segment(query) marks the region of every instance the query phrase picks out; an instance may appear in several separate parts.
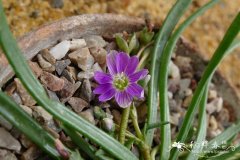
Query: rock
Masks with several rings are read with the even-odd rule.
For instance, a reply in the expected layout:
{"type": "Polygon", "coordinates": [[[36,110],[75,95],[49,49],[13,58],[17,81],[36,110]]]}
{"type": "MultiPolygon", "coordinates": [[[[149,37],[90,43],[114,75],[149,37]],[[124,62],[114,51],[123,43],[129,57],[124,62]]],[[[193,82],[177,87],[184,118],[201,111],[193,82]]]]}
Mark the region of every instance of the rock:
{"type": "Polygon", "coordinates": [[[22,154],[21,159],[24,160],[34,160],[41,156],[43,153],[41,150],[34,145],[29,148],[22,154]]]}
{"type": "Polygon", "coordinates": [[[181,71],[185,73],[186,72],[193,70],[192,69],[191,60],[192,62],[191,58],[187,57],[180,56],[176,56],[174,62],[180,69],[181,71]]]}
{"type": "MultiPolygon", "coordinates": [[[[17,87],[16,84],[16,82],[11,82],[10,84],[6,86],[5,91],[5,93],[9,96],[11,96],[15,91],[17,87]]],[[[0,89],[1,89],[1,88],[0,87],[0,89]]]]}
{"type": "Polygon", "coordinates": [[[117,45],[114,40],[116,39],[113,39],[113,41],[107,44],[105,48],[107,52],[110,52],[112,50],[116,50],[117,49],[117,45]]]}
{"type": "Polygon", "coordinates": [[[95,63],[92,68],[93,72],[95,73],[97,71],[103,72],[103,70],[99,64],[97,63],[95,63]]]}
{"type": "Polygon", "coordinates": [[[20,139],[21,144],[26,148],[28,148],[32,146],[34,144],[23,134],[21,134],[20,139]]]}
{"type": "Polygon", "coordinates": [[[56,93],[47,89],[44,90],[46,90],[48,95],[51,100],[56,100],[54,101],[60,102],[60,101],[56,93]]]}
{"type": "MultiPolygon", "coordinates": [[[[121,121],[121,114],[118,110],[114,109],[112,111],[113,119],[116,124],[120,125],[121,121]]],[[[139,119],[141,119],[140,117],[139,119]]],[[[138,115],[139,115],[139,114],[138,113],[138,115]]]]}
{"type": "Polygon", "coordinates": [[[212,130],[216,130],[218,127],[218,123],[215,118],[214,116],[210,116],[209,121],[209,129],[212,130]]]}
{"type": "Polygon", "coordinates": [[[89,79],[85,79],[83,82],[81,89],[80,96],[80,97],[88,102],[90,102],[93,98],[93,94],[91,89],[91,85],[89,79]]]}
{"type": "Polygon", "coordinates": [[[100,47],[93,47],[89,49],[91,50],[90,51],[96,62],[100,64],[98,65],[104,65],[106,62],[107,51],[104,49],[100,47]]]}
{"type": "Polygon", "coordinates": [[[104,47],[108,44],[107,43],[101,36],[95,35],[91,35],[84,37],[85,41],[86,41],[87,45],[88,48],[97,47],[104,47]]]}
{"type": "Polygon", "coordinates": [[[18,141],[8,132],[3,128],[0,128],[0,148],[4,148],[7,149],[12,150],[19,153],[21,149],[21,145],[20,145],[19,141],[18,141]]]}
{"type": "Polygon", "coordinates": [[[5,129],[10,130],[12,129],[12,124],[8,121],[1,115],[0,116],[0,126],[4,127],[5,129]]]}
{"type": "Polygon", "coordinates": [[[217,121],[225,127],[227,127],[229,124],[230,117],[229,110],[225,108],[221,108],[223,109],[218,113],[217,117],[217,121]]]}
{"type": "Polygon", "coordinates": [[[62,76],[72,83],[75,83],[75,80],[72,74],[66,69],[64,69],[62,73],[62,76]]]}
{"type": "Polygon", "coordinates": [[[191,96],[187,96],[183,101],[182,106],[186,108],[189,106],[192,100],[193,95],[189,95],[191,96]]]}
{"type": "Polygon", "coordinates": [[[49,52],[50,52],[50,53],[54,58],[58,60],[62,59],[66,55],[70,48],[70,41],[65,40],[59,43],[55,46],[51,48],[49,52]]]}
{"type": "Polygon", "coordinates": [[[66,103],[64,102],[68,101],[69,98],[73,96],[73,95],[76,91],[81,85],[81,82],[78,82],[74,84],[70,82],[65,78],[63,78],[64,82],[64,86],[58,93],[61,98],[61,102],[66,103]]]}
{"type": "Polygon", "coordinates": [[[168,91],[168,99],[172,99],[173,97],[173,93],[168,91]]]}
{"type": "Polygon", "coordinates": [[[55,70],[55,66],[54,66],[50,63],[45,60],[42,56],[43,55],[39,54],[37,55],[38,61],[42,69],[49,72],[53,72],[55,70]]]}
{"type": "Polygon", "coordinates": [[[181,112],[182,109],[181,108],[182,100],[180,100],[180,103],[177,103],[177,101],[173,99],[171,99],[170,98],[169,103],[170,112],[174,112],[177,113],[181,112]]]}
{"type": "Polygon", "coordinates": [[[191,89],[188,88],[184,90],[184,96],[187,96],[185,97],[190,96],[193,94],[191,89]]]}
{"type": "Polygon", "coordinates": [[[36,104],[36,102],[28,93],[19,80],[20,79],[15,78],[14,81],[17,87],[17,91],[19,94],[22,100],[23,104],[28,106],[32,106],[36,104]]]}
{"type": "Polygon", "coordinates": [[[16,103],[18,104],[22,104],[22,101],[20,95],[16,92],[14,92],[11,96],[16,103]]]}
{"type": "Polygon", "coordinates": [[[51,55],[48,49],[44,49],[40,51],[40,53],[45,60],[46,60],[53,65],[56,63],[56,59],[51,55]]]}
{"type": "Polygon", "coordinates": [[[76,50],[82,48],[87,46],[85,45],[87,45],[85,40],[83,39],[74,39],[70,41],[70,50],[76,50]]]}
{"type": "Polygon", "coordinates": [[[77,76],[78,80],[88,79],[92,79],[94,76],[94,72],[92,71],[82,71],[80,72],[79,72],[77,76]]]}
{"type": "Polygon", "coordinates": [[[217,98],[217,91],[215,90],[210,89],[208,93],[208,97],[209,99],[213,99],[217,98]]]}
{"type": "Polygon", "coordinates": [[[95,122],[93,112],[91,109],[88,109],[80,113],[79,114],[79,115],[91,123],[95,125],[95,122]]]}
{"type": "Polygon", "coordinates": [[[56,72],[59,74],[57,75],[61,75],[63,71],[67,66],[71,64],[71,61],[68,59],[64,59],[66,60],[56,61],[55,68],[56,66],[56,72]]]}
{"type": "Polygon", "coordinates": [[[169,76],[174,79],[180,79],[180,71],[177,65],[176,65],[171,61],[170,60],[169,71],[169,76]]]}
{"type": "Polygon", "coordinates": [[[174,94],[178,92],[176,91],[178,91],[180,87],[179,84],[179,80],[173,79],[169,79],[168,87],[168,91],[173,93],[174,94]]]}
{"type": "Polygon", "coordinates": [[[73,52],[68,55],[72,62],[73,61],[76,65],[77,63],[78,67],[84,71],[90,70],[91,69],[93,64],[94,64],[94,59],[92,55],[90,54],[89,49],[85,47],[86,48],[82,48],[77,50],[73,52]]]}
{"type": "Polygon", "coordinates": [[[172,113],[170,116],[170,123],[176,126],[180,125],[179,124],[179,118],[181,117],[180,113],[172,113]]]}
{"type": "Polygon", "coordinates": [[[86,101],[80,98],[76,97],[71,97],[68,101],[68,102],[76,113],[80,113],[83,109],[89,105],[86,101]]]}
{"type": "Polygon", "coordinates": [[[39,118],[44,120],[44,123],[46,123],[52,120],[53,118],[51,114],[50,114],[44,109],[40,106],[35,106],[33,109],[34,112],[33,113],[34,118],[39,119],[39,118]]]}
{"type": "Polygon", "coordinates": [[[67,69],[68,71],[72,76],[75,81],[77,80],[77,69],[75,67],[67,66],[67,69]]]}
{"type": "Polygon", "coordinates": [[[38,63],[30,61],[28,63],[32,71],[33,71],[37,78],[42,74],[42,70],[38,64],[38,63]]]}
{"type": "Polygon", "coordinates": [[[44,86],[45,86],[52,91],[60,91],[64,86],[64,80],[60,78],[59,78],[52,74],[44,71],[41,77],[40,78],[40,79],[44,86]]]}
{"type": "Polygon", "coordinates": [[[216,98],[206,105],[207,112],[210,114],[212,114],[214,112],[220,112],[222,110],[223,104],[223,100],[220,96],[219,98],[216,98]]]}
{"type": "Polygon", "coordinates": [[[32,116],[32,109],[29,107],[24,105],[20,105],[21,108],[27,113],[31,116],[32,116]]]}
{"type": "Polygon", "coordinates": [[[0,160],[17,160],[17,158],[14,154],[7,150],[0,149],[0,160]]]}
{"type": "Polygon", "coordinates": [[[189,87],[191,82],[191,79],[187,79],[189,78],[185,79],[181,79],[179,82],[179,86],[180,88],[179,89],[179,93],[180,97],[185,97],[186,95],[186,89],[187,91],[189,87]]]}

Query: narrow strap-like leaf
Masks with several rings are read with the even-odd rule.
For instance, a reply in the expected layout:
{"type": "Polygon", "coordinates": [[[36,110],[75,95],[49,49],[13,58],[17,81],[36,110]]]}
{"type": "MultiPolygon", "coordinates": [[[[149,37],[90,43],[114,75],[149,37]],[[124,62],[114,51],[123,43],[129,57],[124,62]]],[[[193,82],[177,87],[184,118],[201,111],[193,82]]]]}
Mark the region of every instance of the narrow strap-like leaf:
{"type": "Polygon", "coordinates": [[[39,146],[43,150],[54,158],[59,160],[61,156],[58,153],[55,146],[55,139],[46,131],[35,121],[19,106],[11,99],[6,95],[2,92],[0,90],[0,115],[1,115],[20,131],[26,135],[30,140],[39,146]]]}
{"type": "MultiPolygon", "coordinates": [[[[154,43],[154,46],[152,54],[151,63],[150,73],[151,77],[149,89],[148,104],[148,112],[147,125],[149,125],[153,124],[157,122],[157,114],[158,102],[157,98],[158,94],[159,78],[158,72],[159,74],[160,58],[161,56],[164,48],[167,42],[167,41],[176,25],[181,17],[184,13],[192,1],[193,0],[178,0],[172,8],[168,14],[159,32],[158,33],[154,43]]],[[[153,138],[154,130],[155,129],[150,129],[152,130],[147,130],[146,137],[146,141],[149,146],[151,146],[153,138]]]]}
{"type": "Polygon", "coordinates": [[[136,156],[125,147],[112,137],[107,134],[78,115],[71,111],[66,107],[60,103],[50,100],[47,96],[44,89],[35,77],[32,72],[21,52],[17,45],[17,44],[12,35],[7,24],[6,20],[2,6],[1,0],[0,1],[0,44],[7,58],[15,73],[22,83],[27,90],[31,95],[38,103],[41,106],[45,109],[57,119],[70,128],[80,133],[94,142],[110,153],[117,158],[125,160],[126,159],[137,160],[136,156]]]}
{"type": "MultiPolygon", "coordinates": [[[[218,2],[220,0],[213,0],[208,3],[199,9],[183,22],[177,29],[173,34],[169,40],[164,50],[163,54],[160,58],[160,62],[165,62],[160,64],[159,76],[161,77],[159,80],[159,85],[160,105],[160,118],[161,122],[163,122],[170,121],[169,117],[169,112],[168,91],[167,89],[168,87],[167,83],[168,79],[168,69],[171,57],[172,54],[178,40],[183,32],[196,18],[202,14],[208,9],[218,2]]],[[[161,142],[160,151],[161,159],[164,159],[168,157],[169,149],[171,142],[171,136],[170,125],[162,125],[160,129],[161,131],[161,142]]]]}
{"type": "MultiPolygon", "coordinates": [[[[176,141],[184,143],[185,140],[190,129],[197,109],[198,109],[199,103],[203,94],[204,90],[204,88],[209,80],[210,77],[212,76],[216,69],[219,64],[224,57],[227,51],[231,45],[235,38],[239,32],[240,28],[240,13],[238,13],[225,35],[219,46],[215,52],[206,69],[194,93],[191,103],[188,108],[187,112],[183,121],[182,127],[181,127],[178,135],[176,141]]],[[[171,152],[171,159],[176,159],[179,153],[175,147],[171,152]]]]}

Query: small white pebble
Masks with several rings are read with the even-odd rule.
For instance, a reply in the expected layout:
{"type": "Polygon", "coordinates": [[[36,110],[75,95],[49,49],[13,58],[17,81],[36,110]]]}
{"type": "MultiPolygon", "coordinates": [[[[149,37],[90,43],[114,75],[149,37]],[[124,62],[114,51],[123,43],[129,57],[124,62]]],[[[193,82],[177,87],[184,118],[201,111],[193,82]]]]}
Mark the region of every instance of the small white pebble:
{"type": "Polygon", "coordinates": [[[209,99],[213,99],[217,97],[217,92],[215,90],[211,90],[211,88],[208,93],[208,97],[209,99]]]}
{"type": "Polygon", "coordinates": [[[61,59],[66,55],[70,48],[70,41],[67,41],[65,40],[61,42],[55,46],[51,48],[49,52],[50,52],[50,53],[55,59],[59,60],[61,59]]]}

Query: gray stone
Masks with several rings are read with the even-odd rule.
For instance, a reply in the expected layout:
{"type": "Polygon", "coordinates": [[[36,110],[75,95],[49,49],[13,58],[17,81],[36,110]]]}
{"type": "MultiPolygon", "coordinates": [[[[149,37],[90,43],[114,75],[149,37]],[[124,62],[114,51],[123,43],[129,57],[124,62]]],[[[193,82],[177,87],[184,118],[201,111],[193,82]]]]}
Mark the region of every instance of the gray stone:
{"type": "Polygon", "coordinates": [[[104,47],[108,44],[107,43],[101,36],[95,35],[91,35],[84,37],[85,41],[86,41],[87,45],[88,48],[97,47],[104,47]]]}
{"type": "Polygon", "coordinates": [[[27,113],[31,116],[32,116],[32,109],[29,107],[24,105],[20,105],[21,108],[27,113]]]}
{"type": "Polygon", "coordinates": [[[187,91],[189,87],[191,82],[191,79],[187,79],[189,78],[185,79],[181,79],[179,82],[179,88],[180,86],[179,90],[179,94],[181,97],[185,97],[186,95],[186,89],[187,91]]]}
{"type": "Polygon", "coordinates": [[[12,129],[12,124],[3,117],[0,115],[0,126],[4,127],[5,129],[10,130],[12,129]]]}
{"type": "Polygon", "coordinates": [[[51,100],[54,100],[60,102],[60,101],[56,93],[47,89],[46,90],[48,95],[51,100]]]}
{"type": "Polygon", "coordinates": [[[178,126],[179,122],[179,118],[181,117],[180,113],[172,113],[170,116],[170,120],[171,124],[176,125],[174,126],[178,126]]]}
{"type": "Polygon", "coordinates": [[[20,96],[17,92],[14,92],[11,96],[16,103],[18,104],[22,104],[22,100],[20,96]]]}
{"type": "Polygon", "coordinates": [[[106,62],[107,51],[104,49],[100,47],[93,47],[89,49],[91,50],[90,51],[96,62],[100,64],[101,66],[105,64],[106,62]]]}
{"type": "Polygon", "coordinates": [[[83,109],[89,106],[89,104],[84,100],[80,98],[76,97],[71,97],[68,102],[76,113],[80,113],[83,109]]]}
{"type": "Polygon", "coordinates": [[[88,79],[92,79],[94,76],[94,72],[92,71],[82,71],[80,72],[79,72],[77,76],[78,80],[88,79]]]}
{"type": "Polygon", "coordinates": [[[75,81],[74,77],[71,72],[70,72],[66,69],[64,69],[62,73],[62,76],[72,83],[75,83],[75,81]]]}
{"type": "Polygon", "coordinates": [[[40,76],[41,76],[42,72],[42,70],[38,64],[38,63],[30,61],[28,61],[28,63],[31,69],[34,73],[37,78],[40,76]]]}
{"type": "Polygon", "coordinates": [[[55,46],[51,48],[49,52],[50,52],[50,53],[54,58],[58,60],[62,59],[66,55],[70,48],[70,41],[65,40],[59,43],[55,46]]]}
{"type": "Polygon", "coordinates": [[[0,149],[0,160],[17,160],[17,158],[14,154],[7,150],[0,149]]]}
{"type": "Polygon", "coordinates": [[[33,116],[36,118],[43,118],[44,122],[46,123],[52,120],[53,118],[51,114],[50,114],[44,109],[40,106],[35,106],[33,109],[34,113],[33,111],[33,116]]]}
{"type": "Polygon", "coordinates": [[[93,94],[91,89],[91,85],[89,79],[85,79],[83,82],[81,89],[80,96],[82,98],[88,102],[90,102],[93,98],[93,94]]]}
{"type": "Polygon", "coordinates": [[[59,78],[52,74],[47,72],[43,72],[42,77],[41,75],[40,79],[44,86],[45,86],[52,91],[58,91],[62,89],[64,85],[64,80],[59,78]]]}
{"type": "Polygon", "coordinates": [[[55,66],[53,65],[49,62],[44,59],[41,54],[39,54],[37,55],[38,61],[42,69],[49,72],[53,72],[55,70],[55,66]]]}
{"type": "Polygon", "coordinates": [[[20,79],[15,78],[14,81],[17,87],[17,91],[19,94],[22,100],[23,104],[28,106],[32,106],[36,104],[36,102],[28,93],[19,80],[20,79]]]}
{"type": "Polygon", "coordinates": [[[57,75],[61,75],[63,71],[67,66],[71,64],[71,61],[68,59],[64,59],[66,60],[56,61],[55,68],[56,66],[56,72],[59,74],[57,75]]]}
{"type": "Polygon", "coordinates": [[[73,95],[76,91],[81,85],[81,82],[78,82],[74,84],[70,82],[65,78],[63,78],[63,79],[65,83],[64,84],[64,88],[63,86],[62,90],[58,91],[60,92],[58,93],[61,98],[60,100],[64,103],[68,101],[70,97],[74,96],[73,95]]]}
{"type": "Polygon", "coordinates": [[[214,112],[220,112],[222,110],[223,106],[223,100],[220,96],[219,98],[216,98],[211,101],[211,102],[206,105],[207,112],[210,114],[212,114],[214,112]]]}
{"type": "Polygon", "coordinates": [[[93,112],[91,109],[88,109],[78,114],[80,115],[80,116],[87,120],[91,123],[95,125],[95,122],[93,112]]]}
{"type": "Polygon", "coordinates": [[[21,134],[20,139],[21,144],[26,148],[28,148],[34,144],[23,134],[21,134]]]}
{"type": "Polygon", "coordinates": [[[75,81],[77,80],[77,73],[78,73],[76,68],[75,67],[67,66],[67,69],[68,71],[72,76],[75,81]]]}
{"type": "Polygon", "coordinates": [[[87,45],[85,40],[83,39],[74,39],[70,41],[70,50],[76,50],[82,48],[87,46],[85,45],[87,45]]]}
{"type": "Polygon", "coordinates": [[[95,63],[92,67],[93,72],[95,73],[97,71],[103,72],[103,70],[99,64],[97,63],[95,63]]]}
{"type": "Polygon", "coordinates": [[[40,53],[45,60],[46,60],[53,65],[56,63],[56,59],[51,55],[48,49],[44,49],[40,51],[40,53]]]}
{"type": "Polygon", "coordinates": [[[18,140],[17,140],[8,132],[3,128],[0,128],[0,147],[3,148],[7,149],[12,150],[19,153],[21,149],[21,146],[18,140]]]}
{"type": "Polygon", "coordinates": [[[25,151],[22,155],[21,158],[23,160],[34,160],[41,156],[42,155],[42,151],[34,145],[32,146],[25,151]]]}
{"type": "Polygon", "coordinates": [[[72,62],[73,62],[78,65],[78,67],[84,71],[90,70],[91,69],[93,64],[94,64],[94,59],[92,55],[90,54],[89,49],[85,47],[86,48],[82,48],[77,50],[73,52],[68,55],[72,62]]]}

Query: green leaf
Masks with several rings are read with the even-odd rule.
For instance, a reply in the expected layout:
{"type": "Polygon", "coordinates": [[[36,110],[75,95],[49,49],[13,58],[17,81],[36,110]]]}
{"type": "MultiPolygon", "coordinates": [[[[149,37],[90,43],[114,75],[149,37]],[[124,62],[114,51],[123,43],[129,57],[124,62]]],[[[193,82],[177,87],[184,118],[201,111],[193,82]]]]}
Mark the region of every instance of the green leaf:
{"type": "Polygon", "coordinates": [[[124,38],[119,35],[116,35],[115,37],[118,48],[123,51],[127,53],[130,53],[130,50],[127,43],[125,39],[122,39],[124,38]]]}
{"type": "MultiPolygon", "coordinates": [[[[188,108],[187,112],[183,121],[183,123],[178,135],[176,141],[184,143],[184,142],[191,127],[197,108],[198,110],[199,102],[203,94],[204,90],[205,87],[215,71],[217,67],[226,54],[226,52],[232,44],[232,43],[239,32],[240,28],[240,13],[238,13],[238,14],[234,20],[229,28],[220,44],[215,52],[206,69],[197,87],[193,96],[192,101],[189,107],[188,108]]],[[[176,159],[178,152],[175,148],[171,152],[171,159],[176,159]]]]}
{"type": "Polygon", "coordinates": [[[197,137],[192,150],[189,154],[187,158],[187,160],[191,160],[198,159],[198,155],[194,154],[195,153],[201,153],[203,146],[195,144],[200,144],[205,141],[207,129],[207,124],[206,109],[206,105],[208,97],[208,86],[207,86],[204,91],[203,96],[200,102],[199,112],[198,119],[199,117],[198,124],[198,130],[197,137]]]}
{"type": "Polygon", "coordinates": [[[100,146],[108,152],[114,156],[119,159],[126,159],[137,160],[136,156],[132,153],[125,147],[116,140],[81,117],[70,110],[62,104],[58,102],[50,100],[47,95],[44,89],[32,72],[28,65],[26,60],[19,49],[16,42],[11,33],[7,24],[5,16],[3,11],[2,4],[0,6],[0,44],[9,62],[16,74],[16,75],[30,94],[37,102],[41,106],[47,111],[55,118],[60,121],[71,129],[82,134],[84,136],[88,138],[100,146]]]}
{"type": "Polygon", "coordinates": [[[228,152],[212,157],[208,157],[208,160],[239,160],[240,158],[240,153],[239,155],[240,151],[240,146],[236,147],[232,146],[235,148],[230,148],[230,149],[226,151],[228,152]]]}
{"type": "Polygon", "coordinates": [[[81,156],[78,150],[76,150],[73,152],[72,153],[70,156],[69,160],[84,160],[81,156]]]}
{"type": "MultiPolygon", "coordinates": [[[[178,0],[172,8],[168,14],[159,32],[157,33],[156,38],[154,44],[154,48],[152,52],[151,64],[150,71],[151,78],[149,86],[148,106],[147,125],[149,125],[157,122],[157,116],[158,100],[157,100],[159,81],[159,74],[158,76],[160,63],[164,62],[160,62],[160,58],[164,49],[165,46],[172,32],[179,20],[190,4],[192,0],[178,0]]],[[[153,145],[152,144],[154,129],[150,129],[152,130],[147,130],[146,137],[146,141],[149,146],[153,145]]],[[[165,151],[166,156],[163,156],[167,158],[169,153],[165,151]]],[[[169,117],[169,114],[165,115],[169,117]]],[[[169,127],[169,124],[165,126],[169,127]]],[[[166,143],[169,143],[169,139],[167,140],[168,142],[166,143]]],[[[167,134],[169,133],[164,133],[167,134]]]]}
{"type": "Polygon", "coordinates": [[[139,46],[139,42],[137,38],[136,33],[133,33],[133,34],[130,39],[128,46],[129,46],[129,53],[133,53],[131,52],[135,53],[136,53],[136,52],[139,48],[140,44],[139,46]]]}
{"type": "Polygon", "coordinates": [[[154,36],[154,32],[152,32],[148,31],[148,29],[146,26],[140,33],[140,37],[139,38],[141,43],[145,45],[149,43],[150,41],[151,43],[151,39],[152,40],[154,36]]]}
{"type": "Polygon", "coordinates": [[[60,159],[60,157],[61,157],[56,149],[55,144],[55,138],[54,138],[47,132],[34,120],[19,106],[11,99],[6,95],[2,92],[0,90],[0,115],[1,115],[20,131],[26,135],[30,140],[36,144],[43,150],[54,158],[56,159],[60,159]]]}

